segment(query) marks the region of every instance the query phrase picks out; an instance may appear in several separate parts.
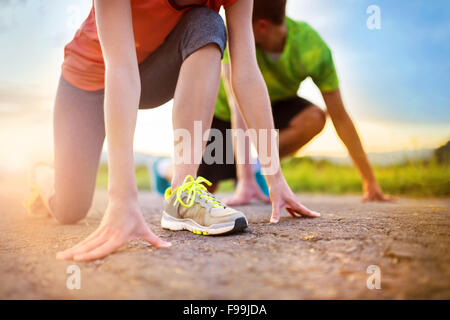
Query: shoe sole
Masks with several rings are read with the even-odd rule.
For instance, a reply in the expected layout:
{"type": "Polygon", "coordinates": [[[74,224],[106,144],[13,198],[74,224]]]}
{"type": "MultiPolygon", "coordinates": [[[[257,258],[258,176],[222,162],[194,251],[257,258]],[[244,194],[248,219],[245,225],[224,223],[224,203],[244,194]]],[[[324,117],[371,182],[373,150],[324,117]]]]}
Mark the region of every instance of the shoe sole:
{"type": "Polygon", "coordinates": [[[241,217],[232,222],[219,224],[215,224],[208,227],[202,226],[197,223],[191,219],[177,219],[169,215],[164,211],[161,220],[161,224],[162,228],[167,229],[174,231],[178,231],[185,230],[190,231],[196,234],[203,235],[225,235],[240,232],[249,226],[245,217],[241,217]]]}

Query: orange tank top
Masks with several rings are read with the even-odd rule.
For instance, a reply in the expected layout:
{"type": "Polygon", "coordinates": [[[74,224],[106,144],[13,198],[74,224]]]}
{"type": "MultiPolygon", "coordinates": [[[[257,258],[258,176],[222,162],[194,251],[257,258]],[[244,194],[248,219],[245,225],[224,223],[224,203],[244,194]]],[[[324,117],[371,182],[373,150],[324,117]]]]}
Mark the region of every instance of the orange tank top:
{"type": "MultiPolygon", "coordinates": [[[[62,67],[62,74],[67,81],[80,89],[92,91],[104,88],[104,82],[105,66],[97,32],[94,7],[93,6],[88,16],[76,33],[72,41],[65,46],[64,53],[64,61],[62,67]]],[[[130,0],[131,4],[133,26],[138,64],[144,60],[163,43],[165,39],[177,24],[183,15],[189,8],[181,9],[177,9],[171,4],[169,0],[130,0]]],[[[221,6],[227,7],[238,0],[205,0],[204,6],[208,7],[217,12],[219,11],[221,6]]]]}

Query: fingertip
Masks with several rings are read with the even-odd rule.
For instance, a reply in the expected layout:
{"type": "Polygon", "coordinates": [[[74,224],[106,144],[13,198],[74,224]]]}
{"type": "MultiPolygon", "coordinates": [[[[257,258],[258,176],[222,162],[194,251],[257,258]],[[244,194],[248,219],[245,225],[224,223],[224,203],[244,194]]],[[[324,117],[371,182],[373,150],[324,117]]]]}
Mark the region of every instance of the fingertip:
{"type": "Polygon", "coordinates": [[[61,251],[56,254],[56,259],[59,260],[69,260],[71,258],[71,254],[65,251],[61,251]]]}
{"type": "Polygon", "coordinates": [[[279,221],[280,220],[272,217],[271,216],[270,223],[271,224],[277,224],[279,221]]]}
{"type": "Polygon", "coordinates": [[[164,240],[153,234],[149,234],[151,235],[146,239],[153,247],[158,248],[167,248],[172,246],[172,243],[169,242],[164,240]]]}
{"type": "Polygon", "coordinates": [[[172,243],[170,242],[163,241],[156,246],[158,248],[168,248],[172,246],[172,243]]]}
{"type": "Polygon", "coordinates": [[[386,201],[393,202],[397,201],[398,199],[397,197],[388,195],[388,196],[385,197],[386,201]]]}
{"type": "Polygon", "coordinates": [[[85,262],[95,260],[101,259],[101,257],[95,257],[92,255],[85,254],[81,254],[73,257],[72,260],[76,262],[85,262]]]}

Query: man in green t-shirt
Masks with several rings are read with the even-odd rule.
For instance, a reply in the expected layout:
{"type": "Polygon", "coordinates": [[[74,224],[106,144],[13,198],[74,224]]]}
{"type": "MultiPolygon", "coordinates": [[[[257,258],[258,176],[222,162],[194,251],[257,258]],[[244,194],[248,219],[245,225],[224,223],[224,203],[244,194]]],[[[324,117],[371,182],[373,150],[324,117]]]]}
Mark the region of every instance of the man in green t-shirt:
{"type": "MultiPolygon", "coordinates": [[[[360,173],[363,181],[364,201],[382,201],[393,200],[390,196],[384,195],[377,182],[353,123],[346,111],[340,95],[339,84],[331,52],[327,45],[315,30],[305,22],[296,21],[285,16],[286,0],[254,0],[253,27],[256,45],[257,62],[268,88],[275,125],[279,132],[279,147],[280,157],[285,157],[296,152],[322,131],[326,121],[326,114],[330,115],[337,133],[347,148],[349,153],[360,173]],[[297,92],[301,83],[308,77],[312,79],[322,93],[327,109],[326,113],[312,103],[298,96],[297,92]]],[[[269,201],[257,183],[251,164],[212,164],[208,165],[203,162],[200,166],[198,174],[213,182],[212,192],[220,180],[239,178],[235,196],[227,201],[229,205],[242,205],[256,199],[269,201]]],[[[221,131],[228,140],[232,139],[230,134],[226,134],[228,128],[245,129],[245,124],[240,114],[238,105],[231,89],[229,56],[227,51],[223,61],[222,81],[216,106],[212,127],[221,131]]],[[[226,145],[232,143],[228,141],[224,146],[223,155],[226,160],[226,145]]],[[[244,156],[248,159],[248,147],[244,156]]]]}

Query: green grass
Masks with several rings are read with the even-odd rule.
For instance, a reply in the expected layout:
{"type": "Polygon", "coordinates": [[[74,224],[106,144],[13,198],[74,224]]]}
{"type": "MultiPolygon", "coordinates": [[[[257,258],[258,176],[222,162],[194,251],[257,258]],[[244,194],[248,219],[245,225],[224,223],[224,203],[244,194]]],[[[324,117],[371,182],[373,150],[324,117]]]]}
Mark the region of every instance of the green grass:
{"type": "MultiPolygon", "coordinates": [[[[150,179],[148,171],[146,167],[145,166],[141,166],[136,168],[136,179],[137,185],[139,190],[150,190],[150,179]]],[[[97,187],[100,188],[106,189],[108,180],[108,170],[107,165],[101,165],[97,176],[97,187]]]]}
{"type": "MultiPolygon", "coordinates": [[[[331,194],[360,193],[362,188],[360,178],[356,169],[352,166],[333,164],[327,161],[314,161],[308,158],[291,158],[282,162],[282,169],[287,181],[295,192],[327,193],[331,194]]],[[[386,193],[397,195],[420,197],[450,197],[450,165],[442,165],[432,162],[422,162],[408,163],[387,167],[374,167],[375,174],[381,186],[386,193]]],[[[150,190],[150,185],[149,175],[146,167],[138,167],[136,171],[137,185],[140,190],[150,190]]],[[[96,185],[101,188],[107,188],[107,166],[101,165],[96,185]]],[[[234,181],[225,181],[220,185],[219,192],[231,192],[234,188],[234,181]]]]}
{"type": "MultiPolygon", "coordinates": [[[[450,196],[450,166],[446,165],[440,165],[435,162],[417,162],[385,167],[374,167],[375,174],[383,190],[387,193],[398,195],[404,195],[418,197],[428,197],[432,196],[439,197],[450,196]]],[[[307,159],[292,158],[282,163],[283,172],[287,181],[295,192],[317,192],[337,194],[348,193],[360,193],[362,188],[360,177],[356,169],[352,166],[332,164],[326,161],[314,161],[307,159]]]]}

